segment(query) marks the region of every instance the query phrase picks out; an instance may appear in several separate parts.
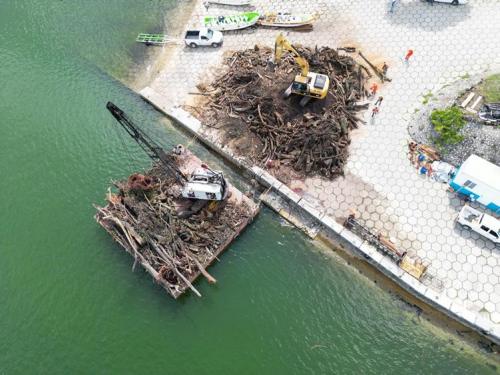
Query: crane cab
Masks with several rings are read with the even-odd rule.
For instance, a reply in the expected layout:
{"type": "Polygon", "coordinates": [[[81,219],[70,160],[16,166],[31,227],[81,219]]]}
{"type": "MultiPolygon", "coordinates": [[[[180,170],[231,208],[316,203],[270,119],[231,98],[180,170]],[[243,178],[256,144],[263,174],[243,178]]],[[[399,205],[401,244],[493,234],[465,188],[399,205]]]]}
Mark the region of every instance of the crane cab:
{"type": "Polygon", "coordinates": [[[181,195],[185,198],[201,200],[207,200],[220,201],[225,199],[227,195],[226,183],[222,172],[213,171],[207,167],[206,168],[202,167],[195,170],[182,190],[181,195]]]}

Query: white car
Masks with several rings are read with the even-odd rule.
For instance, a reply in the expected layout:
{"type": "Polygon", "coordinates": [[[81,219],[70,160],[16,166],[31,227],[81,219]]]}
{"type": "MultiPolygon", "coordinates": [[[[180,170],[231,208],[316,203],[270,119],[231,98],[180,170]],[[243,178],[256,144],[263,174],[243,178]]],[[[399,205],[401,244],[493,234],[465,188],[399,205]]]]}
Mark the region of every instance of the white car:
{"type": "Polygon", "coordinates": [[[202,28],[198,30],[187,30],[184,40],[186,45],[192,48],[195,48],[199,46],[210,46],[215,48],[221,46],[223,42],[223,37],[222,32],[206,28],[202,28]]]}
{"type": "Polygon", "coordinates": [[[446,3],[454,5],[462,5],[467,4],[467,0],[422,0],[431,3],[435,2],[446,3]]]}
{"type": "Polygon", "coordinates": [[[500,244],[500,221],[493,217],[489,215],[483,213],[467,205],[465,205],[461,210],[457,218],[457,222],[464,226],[464,227],[474,231],[491,240],[495,243],[500,244]]]}

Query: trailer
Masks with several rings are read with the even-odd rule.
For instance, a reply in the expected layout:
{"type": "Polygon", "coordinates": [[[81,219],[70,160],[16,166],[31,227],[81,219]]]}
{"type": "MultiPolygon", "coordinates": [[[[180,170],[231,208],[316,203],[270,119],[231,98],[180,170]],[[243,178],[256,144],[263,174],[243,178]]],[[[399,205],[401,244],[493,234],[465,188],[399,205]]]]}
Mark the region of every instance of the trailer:
{"type": "Polygon", "coordinates": [[[500,214],[500,167],[476,155],[471,155],[460,167],[455,175],[450,182],[451,188],[456,192],[465,196],[472,201],[476,201],[497,214],[500,214]]]}

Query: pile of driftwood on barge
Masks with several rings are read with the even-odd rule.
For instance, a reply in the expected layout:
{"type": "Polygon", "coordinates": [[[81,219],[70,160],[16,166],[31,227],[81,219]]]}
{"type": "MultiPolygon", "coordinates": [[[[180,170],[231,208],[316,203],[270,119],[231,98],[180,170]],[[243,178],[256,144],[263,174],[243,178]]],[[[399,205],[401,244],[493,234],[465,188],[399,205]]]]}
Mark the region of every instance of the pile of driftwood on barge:
{"type": "MultiPolygon", "coordinates": [[[[119,193],[108,193],[107,198],[108,204],[104,207],[96,207],[98,211],[95,217],[98,223],[136,260],[146,271],[176,299],[189,288],[197,295],[202,296],[192,284],[201,273],[212,283],[216,281],[205,269],[214,261],[254,218],[258,212],[258,205],[228,183],[229,194],[227,198],[221,202],[192,200],[181,197],[181,184],[158,163],[153,168],[143,174],[133,174],[127,180],[114,183],[119,193]]],[[[187,176],[202,165],[201,161],[186,149],[181,155],[171,154],[174,164],[187,176]]]]}
{"type": "Polygon", "coordinates": [[[129,118],[122,110],[109,101],[106,108],[126,131],[155,162],[150,170],[143,174],[133,174],[126,180],[113,183],[119,192],[113,194],[109,188],[107,198],[108,204],[104,207],[96,206],[97,212],[94,219],[135,259],[134,266],[138,263],[176,299],[189,288],[197,295],[202,296],[193,285],[194,280],[202,273],[212,284],[216,281],[205,269],[214,261],[254,218],[258,212],[259,206],[227,182],[221,172],[214,171],[181,145],[176,146],[169,154],[129,118]]]}

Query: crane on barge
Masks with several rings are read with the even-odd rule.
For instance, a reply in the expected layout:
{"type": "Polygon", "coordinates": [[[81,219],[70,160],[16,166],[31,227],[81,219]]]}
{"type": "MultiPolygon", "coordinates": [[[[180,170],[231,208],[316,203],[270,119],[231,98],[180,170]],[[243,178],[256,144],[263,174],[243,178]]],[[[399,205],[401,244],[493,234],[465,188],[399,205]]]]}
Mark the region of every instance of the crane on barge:
{"type": "Polygon", "coordinates": [[[172,158],[165,150],[150,138],[144,131],[134,124],[122,110],[112,102],[108,102],[106,107],[112,115],[132,138],[133,138],[152,160],[157,161],[163,166],[168,173],[175,177],[178,182],[184,187],[181,193],[184,198],[209,201],[219,201],[224,200],[227,196],[228,191],[226,182],[222,172],[213,170],[204,164],[199,168],[193,172],[189,179],[176,167],[172,158]]]}

